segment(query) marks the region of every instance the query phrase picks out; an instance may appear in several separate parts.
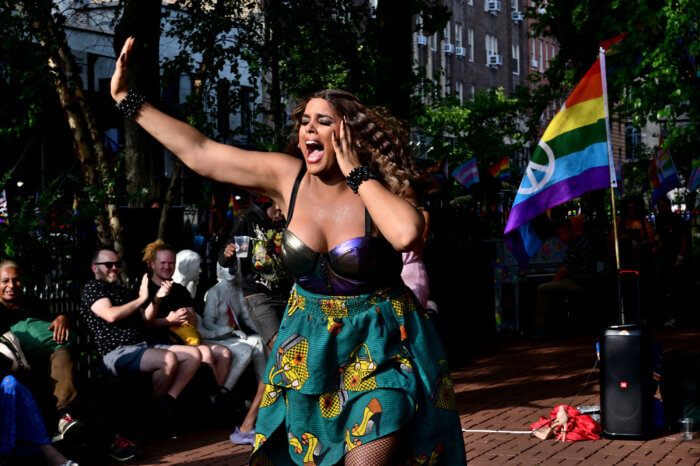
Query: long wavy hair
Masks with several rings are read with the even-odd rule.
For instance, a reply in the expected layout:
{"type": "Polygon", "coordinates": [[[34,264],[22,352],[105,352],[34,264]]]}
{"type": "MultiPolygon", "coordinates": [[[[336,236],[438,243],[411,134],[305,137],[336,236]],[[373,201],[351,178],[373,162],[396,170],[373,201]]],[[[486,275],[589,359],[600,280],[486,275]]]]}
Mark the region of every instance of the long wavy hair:
{"type": "Polygon", "coordinates": [[[302,117],[308,101],[314,98],[324,99],[334,107],[341,117],[345,117],[353,139],[353,144],[361,162],[380,175],[385,185],[395,194],[405,196],[407,190],[417,176],[413,160],[408,151],[409,132],[407,123],[394,117],[383,107],[371,107],[363,105],[356,96],[345,91],[333,89],[326,89],[315,93],[298,105],[293,111],[294,131],[290,138],[287,150],[292,155],[301,156],[298,135],[302,117]]]}

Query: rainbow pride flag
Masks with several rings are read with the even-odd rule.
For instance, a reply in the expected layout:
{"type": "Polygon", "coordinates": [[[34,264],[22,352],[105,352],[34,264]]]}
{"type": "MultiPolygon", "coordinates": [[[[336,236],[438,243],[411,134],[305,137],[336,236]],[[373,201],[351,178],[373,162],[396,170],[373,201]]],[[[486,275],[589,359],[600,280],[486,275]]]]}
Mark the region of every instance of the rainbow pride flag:
{"type": "Polygon", "coordinates": [[[545,131],[527,166],[512,207],[504,232],[507,242],[522,269],[542,243],[529,223],[533,218],[555,206],[579,196],[587,191],[617,186],[617,182],[608,139],[607,93],[605,75],[605,56],[602,50],[599,58],[574,89],[545,131]]]}
{"type": "Polygon", "coordinates": [[[74,197],[72,207],[72,216],[75,216],[79,214],[79,204],[77,195],[74,192],[74,197]]]}
{"type": "Polygon", "coordinates": [[[506,156],[501,160],[489,168],[489,172],[491,176],[497,179],[502,182],[510,180],[510,170],[509,157],[506,156]]]}
{"type": "Polygon", "coordinates": [[[671,190],[681,185],[680,181],[669,151],[663,147],[663,136],[660,135],[657,153],[650,163],[649,172],[650,182],[653,189],[652,193],[651,206],[653,208],[661,197],[663,197],[671,190]]]}
{"type": "Polygon", "coordinates": [[[700,159],[696,159],[692,161],[692,170],[691,174],[688,179],[687,188],[690,192],[700,187],[700,159]]]}
{"type": "Polygon", "coordinates": [[[8,217],[7,198],[5,189],[3,189],[1,194],[0,192],[0,223],[4,223],[8,222],[8,217]]]}
{"type": "Polygon", "coordinates": [[[466,188],[468,188],[473,184],[479,182],[479,174],[477,165],[476,158],[471,158],[466,162],[462,164],[452,171],[452,176],[462,185],[466,188]]]}
{"type": "Polygon", "coordinates": [[[230,197],[228,203],[226,214],[227,220],[230,222],[232,222],[236,214],[235,203],[234,199],[233,194],[230,194],[230,197]]]}

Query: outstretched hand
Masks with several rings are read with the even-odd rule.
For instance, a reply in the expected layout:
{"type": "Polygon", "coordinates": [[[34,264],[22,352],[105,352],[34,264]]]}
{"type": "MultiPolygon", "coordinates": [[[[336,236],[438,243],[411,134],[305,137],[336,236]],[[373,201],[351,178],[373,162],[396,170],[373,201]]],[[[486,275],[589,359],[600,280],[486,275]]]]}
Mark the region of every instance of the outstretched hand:
{"type": "Polygon", "coordinates": [[[351,132],[347,126],[344,116],[342,122],[341,120],[338,135],[334,131],[332,135],[332,142],[338,164],[344,176],[348,176],[353,169],[361,165],[361,163],[353,145],[351,132]]]}
{"type": "Polygon", "coordinates": [[[149,278],[147,273],[144,273],[141,282],[139,289],[139,297],[142,301],[146,301],[148,299],[149,293],[148,289],[149,285],[149,278]]]}
{"type": "Polygon", "coordinates": [[[111,95],[116,102],[119,102],[126,97],[129,89],[128,84],[128,61],[134,42],[134,37],[129,37],[125,42],[116,63],[115,70],[111,79],[111,95]]]}

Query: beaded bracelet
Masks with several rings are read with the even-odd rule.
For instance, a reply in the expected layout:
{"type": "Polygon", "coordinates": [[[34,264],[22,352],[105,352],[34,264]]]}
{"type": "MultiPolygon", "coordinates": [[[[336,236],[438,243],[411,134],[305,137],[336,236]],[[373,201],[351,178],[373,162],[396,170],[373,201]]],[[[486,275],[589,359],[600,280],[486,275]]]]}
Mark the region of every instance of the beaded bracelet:
{"type": "Polygon", "coordinates": [[[132,118],[138,114],[139,110],[147,98],[144,95],[133,89],[130,89],[127,94],[126,97],[116,104],[116,108],[127,118],[132,118]]]}
{"type": "Polygon", "coordinates": [[[346,178],[347,185],[353,190],[354,194],[358,194],[358,190],[360,185],[365,181],[370,179],[379,180],[378,175],[373,172],[369,167],[363,165],[357,167],[352,170],[346,178]]]}

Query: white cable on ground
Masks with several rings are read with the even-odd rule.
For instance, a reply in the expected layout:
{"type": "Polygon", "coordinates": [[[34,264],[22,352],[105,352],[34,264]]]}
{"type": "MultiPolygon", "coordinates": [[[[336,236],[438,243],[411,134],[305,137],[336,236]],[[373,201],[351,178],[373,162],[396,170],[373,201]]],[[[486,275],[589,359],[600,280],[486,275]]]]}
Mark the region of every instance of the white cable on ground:
{"type": "Polygon", "coordinates": [[[463,433],[464,432],[471,433],[497,433],[518,434],[532,434],[532,431],[520,431],[498,430],[471,430],[462,428],[463,433]]]}

